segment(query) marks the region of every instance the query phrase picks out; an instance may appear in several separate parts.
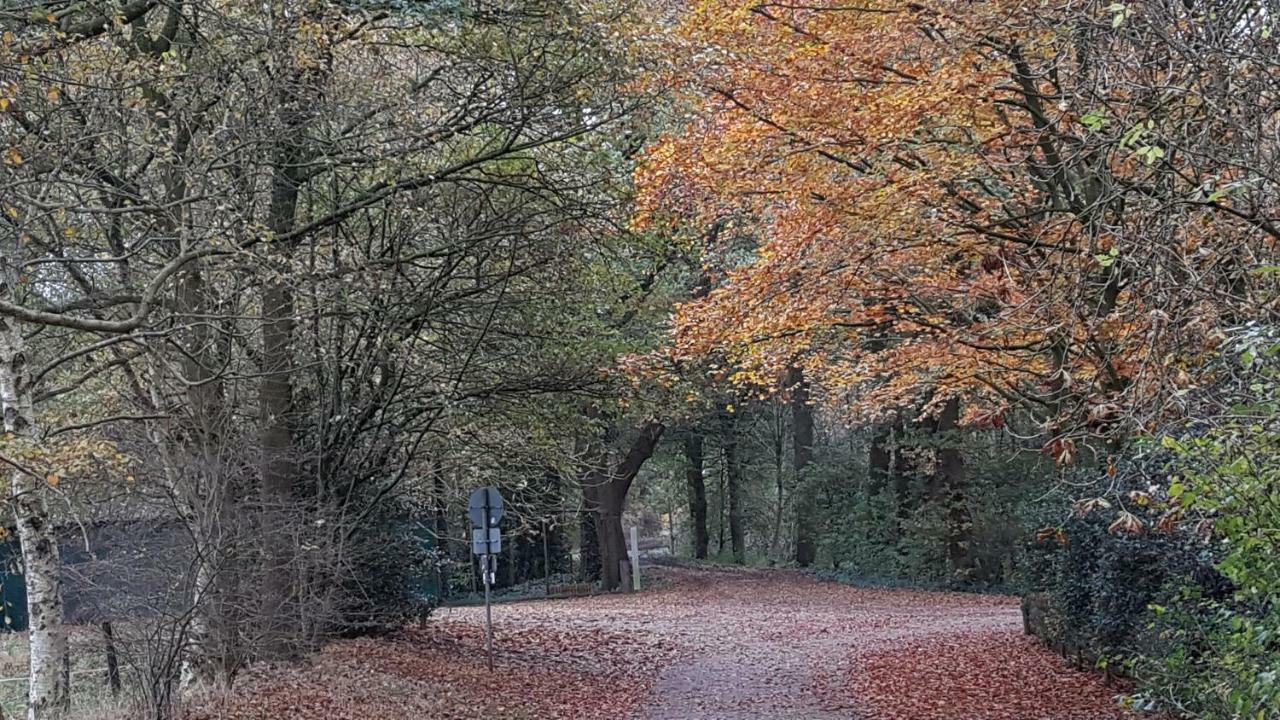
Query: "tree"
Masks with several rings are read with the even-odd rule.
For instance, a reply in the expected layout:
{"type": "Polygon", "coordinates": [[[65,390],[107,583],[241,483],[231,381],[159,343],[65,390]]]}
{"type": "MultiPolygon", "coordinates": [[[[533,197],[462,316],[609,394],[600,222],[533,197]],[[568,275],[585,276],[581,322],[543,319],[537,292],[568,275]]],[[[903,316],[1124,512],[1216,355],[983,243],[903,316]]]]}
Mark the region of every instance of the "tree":
{"type": "Polygon", "coordinates": [[[695,428],[688,428],[685,434],[684,441],[685,475],[690,515],[692,550],[695,559],[707,559],[709,539],[707,520],[707,502],[704,472],[704,444],[702,434],[695,428]]]}
{"type": "Polygon", "coordinates": [[[802,499],[796,503],[796,523],[797,531],[795,553],[795,560],[802,568],[811,565],[816,559],[816,548],[813,536],[813,504],[810,499],[814,491],[805,481],[806,473],[813,460],[814,436],[814,416],[808,393],[808,385],[800,368],[793,368],[789,371],[788,380],[790,385],[793,440],[793,468],[796,476],[795,491],[802,499]]]}
{"type": "Polygon", "coordinates": [[[583,494],[588,510],[593,513],[601,564],[601,582],[604,590],[614,590],[622,585],[622,567],[628,557],[621,519],[630,487],[641,467],[652,455],[666,427],[655,419],[648,419],[641,425],[625,454],[616,461],[611,461],[609,450],[599,451],[598,458],[582,479],[583,494]]]}
{"type": "Polygon", "coordinates": [[[1176,392],[1193,384],[1202,353],[1225,318],[1256,316],[1258,292],[1271,281],[1250,272],[1273,241],[1274,159],[1252,142],[1260,116],[1238,89],[1269,87],[1270,79],[1244,70],[1219,84],[1205,58],[1246,55],[1264,64],[1276,52],[1258,21],[1261,3],[1242,3],[1225,14],[1169,2],[1120,11],[1107,4],[986,3],[958,13],[948,3],[764,7],[730,1],[702,4],[684,18],[666,70],[695,111],[689,123],[654,145],[640,174],[642,222],[663,223],[677,215],[765,229],[757,254],[728,273],[707,298],[685,304],[676,320],[676,349],[688,355],[720,353],[746,370],[780,376],[799,351],[811,358],[805,369],[829,398],[853,398],[847,414],[864,421],[885,410],[915,408],[923,418],[935,417],[952,397],[965,397],[962,424],[999,423],[1012,407],[1035,416],[1047,451],[1065,464],[1093,446],[1130,436],[1177,409],[1176,392]],[[708,62],[686,62],[685,50],[708,62]]]}
{"type": "MultiPolygon", "coordinates": [[[[458,14],[447,7],[377,8],[317,3],[263,7],[229,2],[52,4],[48,18],[15,8],[0,9],[0,168],[6,289],[0,303],[8,344],[6,413],[35,446],[62,432],[105,437],[132,456],[130,477],[190,532],[193,570],[190,627],[178,626],[173,641],[187,655],[189,676],[226,683],[249,659],[303,652],[349,621],[362,543],[382,543],[381,526],[447,432],[470,432],[490,438],[536,418],[539,397],[596,390],[618,347],[552,340],[567,329],[596,327],[595,311],[619,283],[600,259],[632,250],[617,230],[623,199],[611,174],[626,158],[603,130],[629,116],[636,102],[618,91],[630,68],[609,30],[617,9],[567,3],[490,5],[458,14]],[[76,417],[49,422],[53,398],[80,399],[76,417]]],[[[22,543],[49,561],[28,560],[34,592],[32,617],[49,618],[49,639],[58,639],[56,546],[26,535],[22,543]]],[[[71,519],[42,501],[54,463],[34,460],[18,483],[24,506],[46,531],[71,519]]],[[[51,641],[30,687],[60,705],[58,645],[51,641]]]]}
{"type": "Polygon", "coordinates": [[[739,449],[739,412],[732,404],[720,411],[720,442],[726,483],[725,492],[728,504],[728,512],[730,543],[733,560],[736,564],[745,564],[746,560],[743,497],[745,480],[743,476],[742,460],[739,449]]]}
{"type": "MultiPolygon", "coordinates": [[[[6,461],[10,466],[10,493],[17,521],[18,537],[22,548],[29,617],[29,661],[28,718],[32,720],[57,717],[69,707],[68,648],[67,631],[63,625],[62,568],[59,547],[49,509],[48,496],[51,484],[57,484],[57,475],[45,477],[28,468],[27,463],[38,457],[40,438],[34,407],[31,365],[20,324],[11,318],[0,316],[0,409],[3,413],[6,461]]],[[[12,260],[19,256],[14,247],[6,247],[0,261],[0,301],[10,301],[20,283],[20,276],[12,260]]]]}

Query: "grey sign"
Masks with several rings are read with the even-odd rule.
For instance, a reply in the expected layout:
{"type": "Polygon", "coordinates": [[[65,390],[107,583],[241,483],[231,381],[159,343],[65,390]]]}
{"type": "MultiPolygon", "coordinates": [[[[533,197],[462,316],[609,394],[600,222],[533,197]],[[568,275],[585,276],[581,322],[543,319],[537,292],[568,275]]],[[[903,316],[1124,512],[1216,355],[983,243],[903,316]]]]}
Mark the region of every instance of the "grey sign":
{"type": "Polygon", "coordinates": [[[472,549],[474,555],[496,555],[501,552],[501,537],[499,528],[493,527],[488,529],[480,528],[475,528],[472,530],[473,538],[472,549]]]}
{"type": "Polygon", "coordinates": [[[479,528],[492,528],[497,527],[504,513],[504,505],[503,498],[495,487],[483,487],[475,490],[470,496],[468,514],[473,526],[479,528]]]}

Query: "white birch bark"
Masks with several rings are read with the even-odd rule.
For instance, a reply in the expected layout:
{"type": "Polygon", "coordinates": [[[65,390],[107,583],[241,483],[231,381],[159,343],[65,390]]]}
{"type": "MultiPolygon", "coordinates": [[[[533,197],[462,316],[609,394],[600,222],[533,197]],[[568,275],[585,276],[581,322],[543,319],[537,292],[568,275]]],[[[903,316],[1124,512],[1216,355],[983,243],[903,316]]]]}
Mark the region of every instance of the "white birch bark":
{"type": "MultiPolygon", "coordinates": [[[[67,637],[63,621],[60,552],[48,508],[47,495],[49,488],[45,478],[18,469],[11,473],[11,495],[23,557],[29,616],[29,661],[28,720],[49,720],[63,716],[69,707],[69,665],[67,637]]],[[[21,325],[12,318],[0,315],[0,407],[5,435],[15,444],[33,446],[38,440],[27,359],[21,325]]],[[[17,278],[6,258],[0,258],[0,300],[11,301],[17,278]]]]}

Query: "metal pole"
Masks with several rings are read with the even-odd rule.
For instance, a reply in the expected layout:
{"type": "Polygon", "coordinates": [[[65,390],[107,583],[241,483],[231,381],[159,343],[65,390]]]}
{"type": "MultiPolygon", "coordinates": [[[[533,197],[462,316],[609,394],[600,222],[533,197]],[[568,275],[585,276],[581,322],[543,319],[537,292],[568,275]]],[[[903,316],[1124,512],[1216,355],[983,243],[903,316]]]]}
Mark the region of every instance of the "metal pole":
{"type": "Polygon", "coordinates": [[[490,585],[496,573],[496,558],[491,554],[493,551],[491,530],[493,514],[492,509],[492,502],[488,487],[484,492],[484,525],[486,553],[483,557],[484,565],[485,603],[486,625],[486,645],[488,668],[491,673],[494,668],[492,622],[490,596],[490,585]]]}
{"type": "Polygon", "coordinates": [[[469,556],[470,581],[471,589],[471,596],[473,599],[477,589],[476,566],[477,561],[474,555],[469,556]]]}
{"type": "Polygon", "coordinates": [[[484,582],[485,604],[486,628],[486,645],[488,668],[491,673],[494,669],[493,642],[492,623],[490,599],[490,560],[491,556],[487,554],[481,557],[484,567],[484,582]]]}
{"type": "Polygon", "coordinates": [[[549,562],[549,545],[547,527],[547,520],[544,516],[542,520],[542,540],[544,556],[545,595],[550,596],[551,592],[551,572],[549,562]]]}

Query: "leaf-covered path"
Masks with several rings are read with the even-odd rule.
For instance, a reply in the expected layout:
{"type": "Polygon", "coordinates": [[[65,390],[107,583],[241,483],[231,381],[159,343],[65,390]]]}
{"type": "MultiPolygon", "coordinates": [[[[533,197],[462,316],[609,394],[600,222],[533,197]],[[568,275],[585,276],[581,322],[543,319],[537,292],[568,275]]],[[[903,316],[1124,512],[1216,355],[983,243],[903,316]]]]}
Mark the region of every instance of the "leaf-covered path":
{"type": "Polygon", "coordinates": [[[1009,598],[946,593],[851,588],[787,571],[656,569],[660,587],[640,594],[507,604],[494,607],[498,655],[497,672],[490,676],[483,663],[483,608],[442,609],[428,625],[381,638],[334,644],[306,667],[251,675],[238,700],[196,715],[200,719],[381,718],[489,718],[496,720],[632,718],[639,720],[1121,720],[1131,716],[1114,705],[1116,690],[1095,676],[1068,669],[1058,658],[1022,636],[1018,603],[1009,598]]]}

